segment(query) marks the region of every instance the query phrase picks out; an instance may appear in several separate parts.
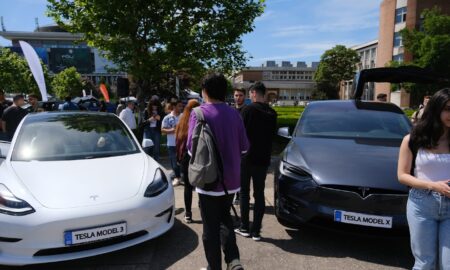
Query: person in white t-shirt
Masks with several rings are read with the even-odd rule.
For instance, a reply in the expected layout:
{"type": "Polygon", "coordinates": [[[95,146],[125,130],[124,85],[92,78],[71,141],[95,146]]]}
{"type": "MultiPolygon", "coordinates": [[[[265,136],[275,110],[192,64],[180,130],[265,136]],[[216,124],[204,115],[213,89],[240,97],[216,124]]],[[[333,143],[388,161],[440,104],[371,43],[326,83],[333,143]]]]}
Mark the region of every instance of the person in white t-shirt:
{"type": "Polygon", "coordinates": [[[123,110],[120,113],[119,118],[123,120],[132,131],[135,132],[136,128],[137,128],[136,121],[134,113],[134,107],[135,105],[133,101],[128,101],[127,103],[127,107],[123,110]]]}
{"type": "Polygon", "coordinates": [[[171,106],[172,111],[164,117],[161,127],[161,132],[167,135],[167,144],[170,162],[173,170],[174,175],[173,186],[176,186],[180,184],[180,177],[181,177],[179,164],[177,164],[176,151],[176,143],[175,128],[178,123],[180,114],[183,109],[183,104],[180,100],[176,102],[172,102],[170,108],[171,106]]]}

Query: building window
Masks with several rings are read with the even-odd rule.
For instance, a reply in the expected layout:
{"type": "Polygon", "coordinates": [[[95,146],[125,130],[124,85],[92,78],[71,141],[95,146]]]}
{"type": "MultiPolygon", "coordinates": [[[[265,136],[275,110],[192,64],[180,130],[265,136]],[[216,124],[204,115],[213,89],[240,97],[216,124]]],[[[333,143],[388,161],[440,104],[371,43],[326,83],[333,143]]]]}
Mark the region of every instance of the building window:
{"type": "Polygon", "coordinates": [[[396,24],[405,22],[406,21],[407,7],[404,7],[396,9],[396,13],[395,22],[396,24]]]}
{"type": "Polygon", "coordinates": [[[402,37],[400,32],[395,32],[394,35],[394,47],[399,47],[403,46],[402,37]]]}
{"type": "Polygon", "coordinates": [[[399,62],[403,62],[404,58],[404,54],[397,54],[399,55],[394,55],[393,57],[393,61],[399,62]]]}

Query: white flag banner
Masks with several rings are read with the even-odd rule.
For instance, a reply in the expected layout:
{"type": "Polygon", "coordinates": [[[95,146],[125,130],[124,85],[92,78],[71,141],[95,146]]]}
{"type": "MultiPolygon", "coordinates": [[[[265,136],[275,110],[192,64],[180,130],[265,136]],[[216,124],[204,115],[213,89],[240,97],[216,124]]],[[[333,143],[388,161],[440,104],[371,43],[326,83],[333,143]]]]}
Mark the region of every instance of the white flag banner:
{"type": "Polygon", "coordinates": [[[19,41],[21,47],[26,60],[30,68],[34,78],[37,84],[42,96],[42,101],[46,102],[48,100],[46,87],[43,70],[38,56],[37,54],[31,45],[24,41],[19,41]]]}

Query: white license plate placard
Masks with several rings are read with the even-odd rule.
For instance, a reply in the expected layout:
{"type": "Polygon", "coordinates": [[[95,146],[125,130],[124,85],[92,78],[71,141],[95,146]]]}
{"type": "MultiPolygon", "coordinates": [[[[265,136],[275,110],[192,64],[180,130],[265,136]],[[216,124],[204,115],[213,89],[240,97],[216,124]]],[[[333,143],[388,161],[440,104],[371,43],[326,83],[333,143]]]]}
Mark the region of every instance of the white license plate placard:
{"type": "Polygon", "coordinates": [[[127,226],[126,222],[122,222],[124,223],[119,223],[110,225],[102,226],[93,228],[69,231],[64,232],[64,239],[65,245],[74,245],[103,240],[119,236],[126,235],[127,230],[127,226]]]}
{"type": "Polygon", "coordinates": [[[334,221],[344,223],[357,225],[374,227],[385,228],[392,228],[393,217],[364,214],[360,213],[350,212],[339,210],[334,210],[334,221]]]}

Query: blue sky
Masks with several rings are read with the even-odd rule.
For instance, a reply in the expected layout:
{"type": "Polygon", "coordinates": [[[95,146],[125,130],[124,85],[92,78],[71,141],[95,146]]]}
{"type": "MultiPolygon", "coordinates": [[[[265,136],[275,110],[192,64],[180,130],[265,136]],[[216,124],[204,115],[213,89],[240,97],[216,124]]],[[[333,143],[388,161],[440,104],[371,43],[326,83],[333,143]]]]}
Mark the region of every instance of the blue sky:
{"type": "MultiPolygon", "coordinates": [[[[267,60],[305,61],[309,63],[320,59],[320,54],[338,44],[349,46],[361,44],[378,38],[379,7],[382,0],[266,0],[266,9],[264,14],[256,19],[254,32],[243,36],[244,48],[252,58],[249,62],[249,66],[259,66],[267,60]]],[[[34,17],[38,17],[40,26],[52,23],[52,19],[45,17],[46,0],[0,0],[0,16],[3,16],[6,30],[11,31],[32,31],[35,27],[34,17]]],[[[10,42],[0,37],[0,46],[10,46],[10,42]]]]}

